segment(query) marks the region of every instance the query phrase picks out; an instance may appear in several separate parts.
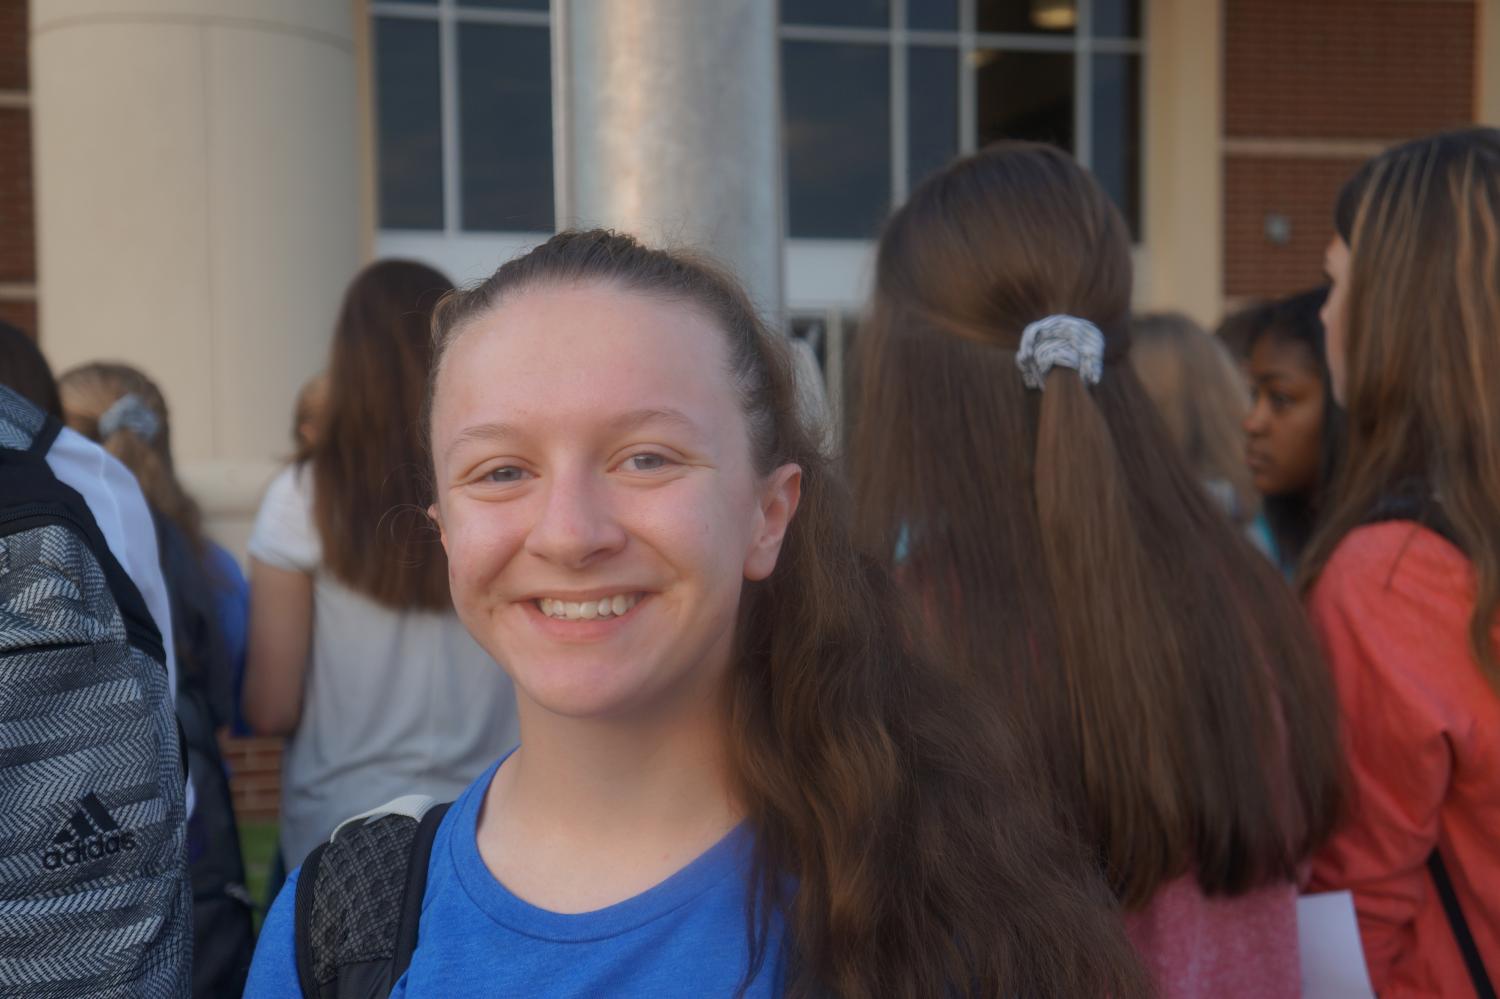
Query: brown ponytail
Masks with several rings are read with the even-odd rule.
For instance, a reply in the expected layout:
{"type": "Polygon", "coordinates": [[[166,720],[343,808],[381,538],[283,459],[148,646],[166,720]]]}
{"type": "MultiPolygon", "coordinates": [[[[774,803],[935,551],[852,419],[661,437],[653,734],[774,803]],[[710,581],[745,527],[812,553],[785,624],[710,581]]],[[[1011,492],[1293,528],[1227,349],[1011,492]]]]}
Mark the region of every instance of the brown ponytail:
{"type": "Polygon", "coordinates": [[[203,552],[202,510],[177,480],[171,449],[170,425],[165,399],[157,385],[141,371],[123,363],[96,362],[77,367],[63,374],[58,383],[67,425],[102,445],[134,474],[148,503],[182,532],[195,552],[203,552]],[[113,427],[105,434],[99,423],[106,412],[128,394],[155,419],[156,429],[151,433],[127,426],[113,427]]]}
{"type": "Polygon", "coordinates": [[[875,303],[856,344],[859,382],[850,443],[861,537],[901,568],[926,608],[927,633],[961,668],[990,690],[990,710],[1025,735],[1067,813],[1095,846],[1119,897],[1130,909],[1142,907],[1165,882],[1190,871],[1209,894],[1238,894],[1273,879],[1287,880],[1333,824],[1338,802],[1339,761],[1333,693],[1296,600],[1268,563],[1250,548],[1185,465],[1128,364],[1129,243],[1119,214],[1093,179],[1056,148],[1004,142],[958,163],[926,182],[888,224],[880,245],[875,303]],[[1054,367],[1041,391],[1025,388],[1015,359],[1025,326],[1056,312],[1088,319],[1105,333],[1105,366],[1100,384],[1089,386],[1073,371],[1054,367]]]}

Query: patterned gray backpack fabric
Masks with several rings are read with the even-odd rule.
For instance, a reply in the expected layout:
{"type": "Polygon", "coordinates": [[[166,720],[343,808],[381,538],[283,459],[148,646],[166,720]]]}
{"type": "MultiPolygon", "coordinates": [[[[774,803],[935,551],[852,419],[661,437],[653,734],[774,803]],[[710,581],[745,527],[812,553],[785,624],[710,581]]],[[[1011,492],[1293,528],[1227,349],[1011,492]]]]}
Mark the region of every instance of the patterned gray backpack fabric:
{"type": "Polygon", "coordinates": [[[138,590],[110,551],[83,497],[55,477],[44,458],[60,427],[21,398],[0,385],[0,997],[187,997],[191,965],[191,896],[184,858],[185,816],[181,746],[160,636],[138,590]]]}

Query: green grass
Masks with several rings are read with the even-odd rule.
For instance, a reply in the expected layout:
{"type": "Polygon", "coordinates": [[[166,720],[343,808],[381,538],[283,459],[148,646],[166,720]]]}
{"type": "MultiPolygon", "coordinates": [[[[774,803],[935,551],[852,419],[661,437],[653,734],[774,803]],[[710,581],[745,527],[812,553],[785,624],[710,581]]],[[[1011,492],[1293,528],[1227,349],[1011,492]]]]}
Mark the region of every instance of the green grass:
{"type": "MultiPolygon", "coordinates": [[[[277,847],[278,826],[277,822],[244,822],[239,825],[241,849],[246,871],[247,887],[259,906],[267,904],[269,900],[265,898],[266,884],[270,868],[277,847]]],[[[254,918],[257,932],[264,912],[258,908],[254,918]]]]}

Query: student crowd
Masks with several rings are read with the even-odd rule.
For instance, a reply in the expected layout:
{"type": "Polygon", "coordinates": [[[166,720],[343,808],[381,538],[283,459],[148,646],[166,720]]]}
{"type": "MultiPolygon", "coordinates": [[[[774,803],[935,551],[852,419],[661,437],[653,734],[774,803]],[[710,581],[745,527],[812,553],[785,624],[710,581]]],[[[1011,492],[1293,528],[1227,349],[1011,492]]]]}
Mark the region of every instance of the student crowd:
{"type": "MultiPolygon", "coordinates": [[[[579,996],[1301,996],[1298,895],[1351,891],[1368,978],[1379,997],[1494,996],[1500,946],[1500,131],[1476,128],[1418,139],[1372,158],[1331,204],[1325,285],[1234,313],[1211,335],[1180,315],[1132,315],[1130,241],[1118,211],[1090,174],[1052,146],[1004,141],[955,162],[922,183],[883,227],[837,454],[806,416],[788,343],[765,326],[734,276],[689,249],[656,249],[615,231],[564,231],[468,289],[413,261],[377,261],[347,288],[325,371],[305,388],[292,424],[295,457],[268,487],[249,544],[248,582],[174,475],[166,400],[144,372],[113,362],[52,374],[28,337],[0,334],[0,379],[130,469],[152,512],[174,636],[179,715],[193,704],[208,726],[286,736],[278,868],[252,964],[249,919],[197,917],[195,995],[361,994],[579,996]]],[[[221,762],[186,725],[195,794],[186,847],[195,885],[242,880],[221,762]]]]}

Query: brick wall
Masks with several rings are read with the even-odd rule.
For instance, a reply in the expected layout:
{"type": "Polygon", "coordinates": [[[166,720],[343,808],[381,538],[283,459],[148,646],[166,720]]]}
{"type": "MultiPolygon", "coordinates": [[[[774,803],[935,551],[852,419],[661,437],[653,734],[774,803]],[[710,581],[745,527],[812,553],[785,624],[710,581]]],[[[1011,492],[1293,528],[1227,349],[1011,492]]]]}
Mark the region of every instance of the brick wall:
{"type": "Polygon", "coordinates": [[[33,203],[31,172],[30,108],[0,106],[0,282],[32,282],[35,277],[33,203]]]}
{"type": "Polygon", "coordinates": [[[20,327],[32,335],[37,335],[35,240],[31,153],[31,114],[29,104],[28,31],[28,0],[0,0],[0,319],[20,327]]]}
{"type": "Polygon", "coordinates": [[[1319,282],[1323,249],[1330,233],[1333,200],[1341,184],[1369,155],[1394,142],[1472,121],[1475,108],[1475,60],[1476,4],[1467,0],[1225,0],[1225,121],[1224,226],[1225,294],[1232,299],[1284,294],[1319,282]],[[1290,221],[1290,239],[1278,245],[1265,233],[1268,215],[1290,221]]]}
{"type": "Polygon", "coordinates": [[[279,815],[280,774],[283,742],[278,738],[240,738],[226,737],[221,739],[221,748],[231,775],[231,785],[237,818],[242,822],[275,821],[279,815]]]}

